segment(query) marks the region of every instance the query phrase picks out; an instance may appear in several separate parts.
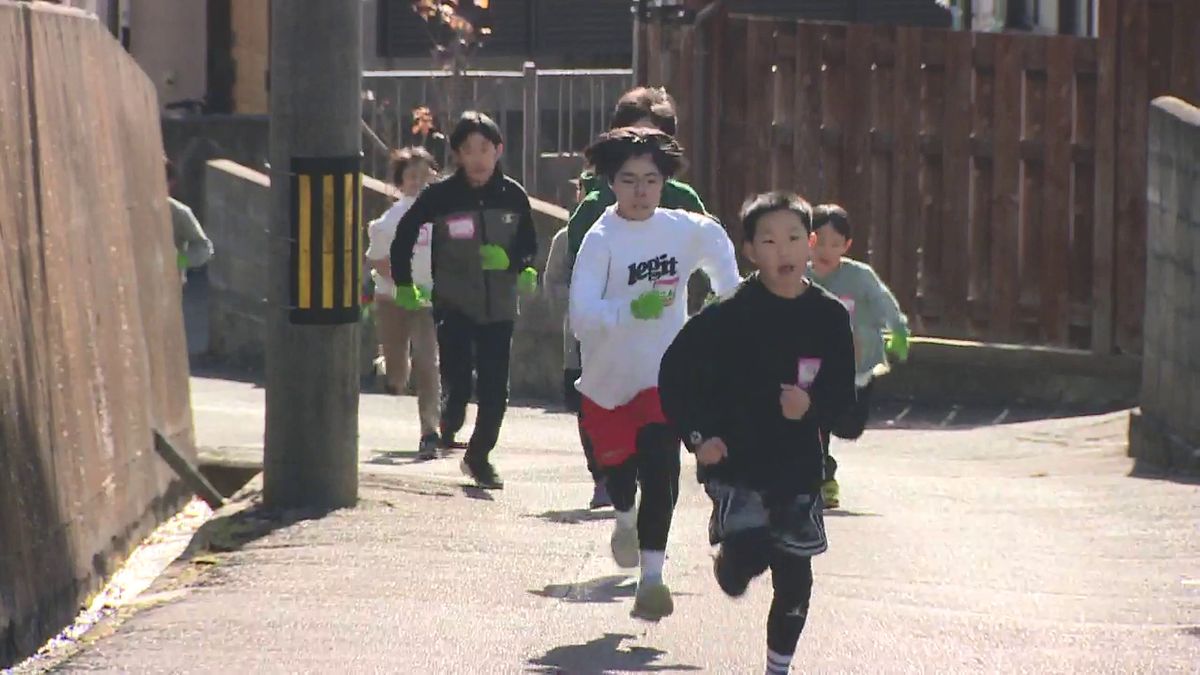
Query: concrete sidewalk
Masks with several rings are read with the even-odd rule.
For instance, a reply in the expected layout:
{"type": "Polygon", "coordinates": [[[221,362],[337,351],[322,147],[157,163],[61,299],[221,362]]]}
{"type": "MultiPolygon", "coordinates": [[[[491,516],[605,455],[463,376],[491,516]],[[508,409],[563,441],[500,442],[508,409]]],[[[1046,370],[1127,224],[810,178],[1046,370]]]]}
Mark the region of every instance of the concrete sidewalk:
{"type": "MultiPolygon", "coordinates": [[[[416,414],[413,400],[368,396],[363,399],[361,506],[280,527],[235,549],[182,562],[156,591],[173,590],[62,666],[62,672],[394,672],[398,673],[617,672],[762,672],[769,581],[761,578],[742,601],[727,600],[714,585],[705,533],[708,507],[685,456],[685,476],[666,574],[678,601],[676,615],[654,626],[628,618],[634,584],[609,559],[607,541],[612,511],[586,512],[590,488],[570,416],[524,407],[511,411],[495,461],[509,486],[497,494],[465,488],[454,459],[412,463],[416,414]]],[[[801,640],[794,671],[820,673],[1023,672],[1200,673],[1200,486],[1127,477],[1126,414],[972,427],[964,411],[950,419],[910,413],[896,428],[871,430],[860,443],[837,446],[846,510],[829,514],[830,552],[815,561],[816,585],[808,629],[801,640]]],[[[241,453],[261,442],[262,391],[246,384],[196,379],[192,387],[201,444],[241,453]]],[[[252,511],[228,525],[236,535],[257,515],[252,511]]],[[[988,411],[974,415],[980,420],[1001,417],[988,411]]]]}

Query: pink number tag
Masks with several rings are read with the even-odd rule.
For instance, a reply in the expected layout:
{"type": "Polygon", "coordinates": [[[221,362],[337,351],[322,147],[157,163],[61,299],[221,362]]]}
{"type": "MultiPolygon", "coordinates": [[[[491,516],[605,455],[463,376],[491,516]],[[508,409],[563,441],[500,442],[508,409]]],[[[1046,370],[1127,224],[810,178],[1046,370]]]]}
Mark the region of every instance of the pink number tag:
{"type": "Polygon", "coordinates": [[[839,296],[839,299],[846,308],[851,318],[854,318],[856,305],[856,301],[852,297],[848,296],[839,296]]]}
{"type": "Polygon", "coordinates": [[[821,358],[800,358],[798,362],[798,367],[797,384],[800,388],[807,389],[812,385],[820,369],[821,363],[821,358]]]}
{"type": "Polygon", "coordinates": [[[653,282],[653,289],[658,292],[663,293],[665,297],[665,306],[673,306],[676,295],[676,291],[679,281],[678,277],[667,278],[659,279],[653,282]]]}
{"type": "Polygon", "coordinates": [[[447,220],[447,225],[450,237],[456,240],[462,240],[473,239],[475,235],[475,224],[473,218],[469,216],[451,218],[447,220]]]}

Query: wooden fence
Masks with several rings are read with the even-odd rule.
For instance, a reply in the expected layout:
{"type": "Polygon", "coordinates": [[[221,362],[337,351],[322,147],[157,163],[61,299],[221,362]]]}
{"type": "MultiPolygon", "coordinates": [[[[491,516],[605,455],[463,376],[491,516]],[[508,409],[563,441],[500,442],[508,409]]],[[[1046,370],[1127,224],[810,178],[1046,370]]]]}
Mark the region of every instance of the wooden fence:
{"type": "Polygon", "coordinates": [[[794,188],[814,201],[837,201],[847,207],[856,229],[854,255],[870,261],[893,288],[920,333],[928,335],[1140,353],[1145,274],[1146,110],[1152,95],[1198,88],[1195,60],[1200,2],[1189,0],[1103,0],[1100,39],[1008,33],[991,34],[877,25],[817,23],[733,14],[714,19],[707,30],[706,54],[699,53],[695,29],[646,25],[644,80],[667,85],[682,103],[684,145],[705,144],[707,161],[691,177],[739,239],[736,210],[747,194],[771,188],[794,188]],[[695,78],[686,63],[703,58],[706,111],[688,110],[695,78]]]}

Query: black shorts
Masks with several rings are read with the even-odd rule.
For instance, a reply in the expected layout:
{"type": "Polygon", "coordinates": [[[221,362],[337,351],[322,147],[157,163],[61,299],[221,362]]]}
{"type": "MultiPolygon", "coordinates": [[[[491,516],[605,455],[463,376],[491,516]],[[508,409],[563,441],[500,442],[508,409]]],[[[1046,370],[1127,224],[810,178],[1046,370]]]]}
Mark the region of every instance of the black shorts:
{"type": "Polygon", "coordinates": [[[829,431],[834,436],[848,440],[855,440],[861,437],[869,420],[871,395],[874,381],[872,380],[862,387],[856,389],[856,401],[837,420],[829,431]]]}
{"type": "Polygon", "coordinates": [[[729,537],[755,530],[762,530],[766,532],[772,545],[780,551],[800,557],[810,557],[827,551],[827,540],[823,519],[823,504],[819,493],[815,494],[802,493],[782,499],[769,499],[756,490],[730,485],[721,481],[709,480],[704,488],[714,503],[709,525],[710,544],[717,545],[729,537]]]}

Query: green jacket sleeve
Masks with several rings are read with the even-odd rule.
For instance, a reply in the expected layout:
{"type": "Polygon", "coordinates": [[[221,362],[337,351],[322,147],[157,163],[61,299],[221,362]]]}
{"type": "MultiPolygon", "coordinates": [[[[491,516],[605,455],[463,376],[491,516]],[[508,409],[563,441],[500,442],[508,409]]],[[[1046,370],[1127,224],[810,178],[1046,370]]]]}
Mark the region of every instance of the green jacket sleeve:
{"type": "Polygon", "coordinates": [[[680,209],[690,212],[708,216],[709,215],[704,204],[696,191],[689,185],[680,181],[670,180],[666,185],[663,196],[663,206],[667,208],[680,209]]]}
{"type": "Polygon", "coordinates": [[[603,201],[599,191],[593,191],[586,196],[576,208],[568,223],[568,259],[572,264],[577,255],[583,239],[592,226],[600,217],[607,206],[603,201]]]}

